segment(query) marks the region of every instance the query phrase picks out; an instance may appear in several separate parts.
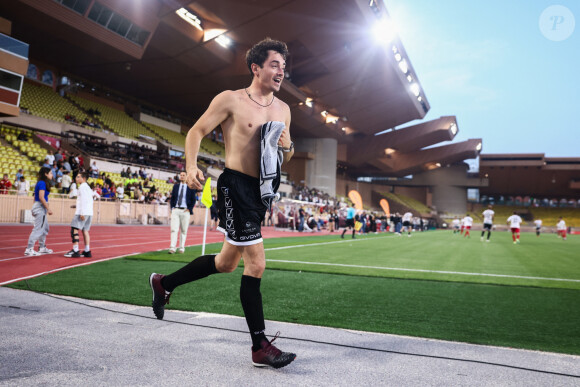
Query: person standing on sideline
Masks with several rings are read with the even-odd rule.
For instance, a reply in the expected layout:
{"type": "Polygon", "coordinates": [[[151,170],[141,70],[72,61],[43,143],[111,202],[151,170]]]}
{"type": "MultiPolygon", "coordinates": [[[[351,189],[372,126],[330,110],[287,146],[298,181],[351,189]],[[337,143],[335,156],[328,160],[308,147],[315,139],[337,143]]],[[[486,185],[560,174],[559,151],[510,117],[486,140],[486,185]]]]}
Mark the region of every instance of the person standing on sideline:
{"type": "Polygon", "coordinates": [[[355,239],[355,219],[356,211],[353,206],[349,206],[347,210],[346,220],[346,224],[341,236],[344,240],[344,234],[346,233],[347,229],[352,229],[352,239],[355,239]]]}
{"type": "Polygon", "coordinates": [[[520,226],[522,222],[523,222],[521,217],[514,211],[512,215],[507,219],[507,223],[509,223],[512,234],[513,243],[515,244],[519,244],[520,242],[520,226]]]}
{"type": "Polygon", "coordinates": [[[404,212],[402,219],[403,223],[403,227],[401,231],[402,232],[403,232],[407,231],[408,235],[408,237],[411,237],[411,233],[412,229],[411,223],[413,216],[411,212],[406,212],[405,214],[404,212]]]}
{"type": "Polygon", "coordinates": [[[540,235],[542,224],[542,220],[540,219],[535,219],[534,222],[536,230],[536,236],[539,237],[540,235]]]}
{"type": "Polygon", "coordinates": [[[562,217],[559,217],[559,221],[556,226],[557,230],[558,237],[560,237],[564,240],[566,240],[566,224],[562,217]]]}
{"type": "Polygon", "coordinates": [[[485,240],[484,239],[484,234],[486,230],[487,232],[487,237],[486,242],[490,242],[490,237],[493,224],[494,215],[495,213],[492,209],[492,205],[489,205],[488,207],[482,214],[484,218],[483,225],[483,229],[481,235],[481,241],[485,240]]]}
{"type": "Polygon", "coordinates": [[[189,188],[186,182],[187,173],[183,171],[179,173],[179,182],[175,183],[173,188],[170,202],[171,212],[171,230],[169,254],[174,254],[176,251],[178,233],[180,237],[180,244],[179,253],[185,253],[185,244],[191,215],[192,215],[196,200],[195,195],[195,190],[189,188]]]}
{"type": "Polygon", "coordinates": [[[49,206],[48,199],[50,188],[50,182],[53,177],[51,168],[47,167],[41,167],[39,171],[34,191],[34,203],[32,207],[32,214],[34,218],[34,226],[29,238],[27,247],[23,255],[32,256],[37,256],[43,254],[50,254],[54,251],[46,247],[46,238],[49,231],[49,227],[47,215],[53,215],[49,206]],[[38,240],[39,246],[39,250],[35,252],[34,247],[38,240]]]}
{"type": "Polygon", "coordinates": [[[216,204],[216,198],[214,195],[212,198],[212,204],[210,208],[210,215],[211,221],[210,230],[217,230],[218,223],[219,219],[218,214],[218,210],[216,204]]]}
{"type": "Polygon", "coordinates": [[[467,215],[463,218],[462,222],[464,233],[464,235],[462,236],[470,238],[470,230],[472,226],[473,222],[473,218],[468,214],[465,214],[467,215]]]}
{"type": "Polygon", "coordinates": [[[223,132],[225,147],[225,169],[218,179],[218,195],[217,202],[220,221],[218,229],[226,235],[220,254],[203,255],[176,272],[166,276],[152,272],[150,282],[153,293],[153,310],[158,319],[163,319],[165,305],[174,289],[179,286],[218,273],[234,272],[243,256],[244,264],[240,290],[240,299],[252,341],[252,362],[254,366],[279,368],[288,365],[296,358],[295,354],[282,352],[272,344],[278,335],[268,342],[265,332],[265,324],[260,287],[266,264],[265,254],[261,230],[261,223],[278,187],[281,159],[287,163],[293,155],[293,145],[290,135],[290,107],[273,95],[279,90],[283,81],[288,51],[285,43],[267,38],[254,46],[246,53],[246,61],[252,77],[251,85],[245,89],[223,91],[214,98],[207,109],[187,134],[185,149],[186,155],[187,183],[192,188],[201,190],[204,177],[197,165],[197,158],[201,140],[220,124],[223,132]],[[264,178],[264,173],[272,172],[276,177],[268,183],[264,178]]]}
{"type": "Polygon", "coordinates": [[[91,258],[92,254],[90,248],[90,238],[89,231],[92,223],[93,211],[93,193],[87,182],[89,174],[86,170],[78,173],[75,178],[75,182],[78,187],[78,194],[76,203],[77,204],[71,207],[76,208],[75,214],[71,223],[71,234],[73,246],[72,250],[63,255],[66,257],[75,258],[91,258]],[[82,230],[84,243],[84,250],[81,254],[79,250],[79,230],[82,230]]]}

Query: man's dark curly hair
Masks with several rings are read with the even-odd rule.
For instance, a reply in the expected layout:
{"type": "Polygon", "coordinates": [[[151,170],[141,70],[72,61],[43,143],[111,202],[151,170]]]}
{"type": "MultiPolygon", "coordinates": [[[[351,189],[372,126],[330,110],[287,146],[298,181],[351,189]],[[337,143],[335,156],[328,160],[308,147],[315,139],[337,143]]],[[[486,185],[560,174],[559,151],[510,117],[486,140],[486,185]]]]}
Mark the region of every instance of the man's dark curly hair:
{"type": "Polygon", "coordinates": [[[268,56],[268,51],[271,50],[280,53],[285,60],[289,53],[286,43],[280,41],[274,40],[268,37],[254,45],[251,49],[247,51],[246,56],[246,62],[251,74],[253,74],[251,67],[252,63],[258,64],[262,68],[268,56]]]}

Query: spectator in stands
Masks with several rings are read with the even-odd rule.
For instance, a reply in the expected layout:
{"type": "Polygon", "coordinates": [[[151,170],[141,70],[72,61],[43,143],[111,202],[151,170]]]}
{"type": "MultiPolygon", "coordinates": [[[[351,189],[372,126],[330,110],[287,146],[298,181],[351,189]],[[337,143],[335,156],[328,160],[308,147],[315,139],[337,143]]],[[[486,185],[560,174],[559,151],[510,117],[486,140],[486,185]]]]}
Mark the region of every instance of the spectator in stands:
{"type": "Polygon", "coordinates": [[[97,178],[99,174],[99,169],[96,163],[96,161],[93,161],[90,167],[89,173],[90,171],[90,176],[94,178],[97,178]]]}
{"type": "Polygon", "coordinates": [[[23,175],[23,171],[20,167],[17,172],[15,176],[15,183],[19,181],[20,181],[20,179],[23,175]]]}
{"type": "Polygon", "coordinates": [[[116,197],[121,201],[123,200],[125,196],[124,195],[124,188],[122,184],[120,184],[116,189],[116,197]]]}
{"type": "Polygon", "coordinates": [[[55,162],[55,158],[54,153],[52,150],[49,150],[49,151],[45,158],[47,162],[47,164],[51,165],[55,162]]]}
{"type": "Polygon", "coordinates": [[[8,177],[8,175],[6,174],[4,174],[2,180],[0,180],[0,194],[8,194],[9,189],[11,189],[12,185],[12,183],[8,177]]]}
{"type": "MultiPolygon", "coordinates": [[[[100,200],[101,196],[101,192],[102,192],[99,186],[100,185],[94,185],[94,183],[91,183],[90,186],[93,192],[92,196],[94,201],[100,200]]],[[[73,184],[75,184],[74,182],[73,184]]]]}
{"type": "Polygon", "coordinates": [[[55,154],[54,157],[55,157],[55,161],[59,164],[61,164],[63,160],[62,150],[59,148],[55,154]]]}
{"type": "Polygon", "coordinates": [[[69,159],[64,158],[62,164],[64,169],[70,172],[72,172],[72,168],[68,160],[69,159]]]}
{"type": "Polygon", "coordinates": [[[34,226],[29,238],[26,250],[25,249],[24,255],[31,256],[37,256],[43,254],[50,254],[54,252],[46,247],[46,237],[49,231],[49,227],[47,215],[52,215],[52,211],[49,206],[48,199],[50,188],[50,181],[53,178],[51,168],[42,167],[39,171],[34,193],[34,203],[31,210],[34,218],[34,226]],[[35,252],[34,247],[38,240],[39,246],[39,250],[35,252]]]}
{"type": "Polygon", "coordinates": [[[113,195],[112,194],[109,184],[105,183],[104,184],[101,193],[101,197],[105,200],[109,201],[112,200],[113,195]]]}
{"type": "Polygon", "coordinates": [[[30,185],[29,181],[26,180],[24,175],[22,175],[19,180],[15,182],[15,185],[14,185],[17,190],[17,195],[25,196],[29,194],[28,193],[30,189],[30,185]]]}
{"type": "Polygon", "coordinates": [[[17,140],[22,141],[27,141],[28,138],[25,132],[23,131],[22,130],[19,134],[18,133],[17,140]]]}
{"type": "Polygon", "coordinates": [[[72,179],[70,175],[70,171],[68,171],[65,169],[62,171],[63,175],[61,181],[61,191],[63,194],[67,194],[70,192],[70,188],[72,181],[72,179]]]}
{"type": "Polygon", "coordinates": [[[142,179],[146,179],[147,177],[146,173],[143,168],[140,168],[139,170],[139,174],[138,178],[139,177],[142,179]]]}

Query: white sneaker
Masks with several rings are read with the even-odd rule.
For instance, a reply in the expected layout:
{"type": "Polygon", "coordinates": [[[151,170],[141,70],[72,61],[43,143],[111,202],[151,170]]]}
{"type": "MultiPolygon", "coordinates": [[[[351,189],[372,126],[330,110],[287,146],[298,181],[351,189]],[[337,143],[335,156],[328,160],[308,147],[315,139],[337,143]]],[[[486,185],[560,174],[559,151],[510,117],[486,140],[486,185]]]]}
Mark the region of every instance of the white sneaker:
{"type": "Polygon", "coordinates": [[[185,253],[185,249],[183,248],[181,248],[177,251],[180,251],[178,252],[182,254],[185,253]]]}
{"type": "Polygon", "coordinates": [[[489,238],[488,240],[487,238],[486,242],[490,242],[489,238]]]}
{"type": "Polygon", "coordinates": [[[172,248],[171,249],[170,248],[168,252],[169,254],[173,254],[177,251],[176,250],[172,248]]]}
{"type": "Polygon", "coordinates": [[[36,251],[32,248],[27,248],[24,253],[25,256],[37,256],[41,255],[41,253],[36,251]]]}
{"type": "Polygon", "coordinates": [[[47,247],[42,247],[41,249],[40,247],[38,252],[41,254],[52,254],[53,252],[53,250],[51,249],[45,248],[47,247]]]}

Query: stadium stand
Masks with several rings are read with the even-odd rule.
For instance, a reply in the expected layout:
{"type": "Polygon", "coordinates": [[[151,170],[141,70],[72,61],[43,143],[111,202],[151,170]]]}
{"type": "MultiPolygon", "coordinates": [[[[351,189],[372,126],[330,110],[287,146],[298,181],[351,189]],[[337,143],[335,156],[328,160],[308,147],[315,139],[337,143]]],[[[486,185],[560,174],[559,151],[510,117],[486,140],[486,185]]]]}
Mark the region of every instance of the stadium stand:
{"type": "Polygon", "coordinates": [[[174,145],[184,148],[185,146],[185,137],[184,135],[160,126],[145,122],[141,122],[141,124],[148,128],[151,131],[164,140],[174,145]]]}
{"type": "MultiPolygon", "coordinates": [[[[424,204],[417,200],[407,196],[401,194],[397,194],[389,192],[383,192],[382,195],[391,203],[391,207],[395,202],[406,207],[402,210],[410,210],[414,214],[420,214],[424,215],[429,214],[433,211],[424,204]]],[[[393,211],[401,212],[402,211],[395,208],[391,208],[392,212],[393,211]]]]}
{"type": "Polygon", "coordinates": [[[22,107],[26,108],[29,113],[34,115],[40,117],[63,123],[72,123],[64,119],[67,114],[73,116],[78,120],[79,124],[88,118],[86,113],[76,107],[66,99],[62,97],[51,88],[47,86],[30,82],[24,82],[23,87],[21,103],[22,107]]]}
{"type": "Polygon", "coordinates": [[[79,105],[83,110],[96,110],[100,112],[99,120],[109,129],[123,137],[134,139],[139,139],[141,135],[156,139],[163,139],[150,129],[129,116],[124,112],[108,106],[73,95],[69,94],[67,98],[79,105]]]}

